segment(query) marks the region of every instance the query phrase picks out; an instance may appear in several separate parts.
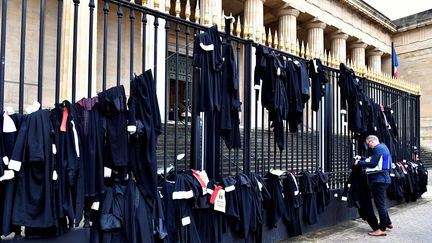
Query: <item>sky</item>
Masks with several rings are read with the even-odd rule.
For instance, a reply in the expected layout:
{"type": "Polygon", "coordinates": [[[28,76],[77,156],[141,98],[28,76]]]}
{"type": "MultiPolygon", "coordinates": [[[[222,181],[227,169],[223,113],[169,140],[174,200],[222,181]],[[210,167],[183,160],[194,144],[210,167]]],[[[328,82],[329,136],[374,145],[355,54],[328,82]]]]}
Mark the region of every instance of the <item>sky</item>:
{"type": "Polygon", "coordinates": [[[420,12],[430,9],[432,9],[432,0],[362,0],[383,14],[392,20],[398,19],[404,17],[420,12]]]}

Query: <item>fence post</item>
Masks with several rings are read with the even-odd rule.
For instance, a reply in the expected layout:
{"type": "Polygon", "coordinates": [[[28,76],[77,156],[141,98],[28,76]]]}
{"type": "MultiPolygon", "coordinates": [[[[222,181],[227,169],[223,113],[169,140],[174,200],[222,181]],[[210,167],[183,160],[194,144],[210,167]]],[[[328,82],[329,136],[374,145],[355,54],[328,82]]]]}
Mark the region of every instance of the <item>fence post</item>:
{"type": "Polygon", "coordinates": [[[245,173],[248,174],[250,173],[250,159],[251,153],[250,155],[251,141],[251,109],[252,103],[251,105],[252,77],[252,40],[248,40],[245,45],[245,54],[244,63],[245,61],[244,70],[244,103],[243,107],[244,117],[244,132],[243,155],[243,168],[245,173]]]}
{"type": "Polygon", "coordinates": [[[191,157],[190,168],[195,169],[201,169],[200,163],[198,163],[200,160],[200,145],[201,147],[200,138],[200,112],[198,112],[198,101],[196,97],[200,96],[198,82],[200,81],[201,69],[194,67],[192,86],[192,108],[191,131],[191,157]]]}

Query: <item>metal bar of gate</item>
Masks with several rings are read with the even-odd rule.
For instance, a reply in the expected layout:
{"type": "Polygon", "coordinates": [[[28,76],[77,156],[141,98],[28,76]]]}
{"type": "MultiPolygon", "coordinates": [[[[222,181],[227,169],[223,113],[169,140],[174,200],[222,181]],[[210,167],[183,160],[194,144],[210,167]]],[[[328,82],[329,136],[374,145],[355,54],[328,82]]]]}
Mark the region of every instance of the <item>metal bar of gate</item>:
{"type": "Polygon", "coordinates": [[[252,80],[251,76],[252,68],[252,40],[248,40],[245,45],[245,57],[244,80],[244,123],[244,132],[243,161],[243,165],[245,173],[248,174],[250,173],[250,148],[251,116],[251,86],[252,80]]]}
{"type": "Polygon", "coordinates": [[[133,80],[134,64],[134,28],[135,14],[134,9],[130,9],[130,13],[129,17],[130,21],[130,80],[133,80]]]}
{"type": "Polygon", "coordinates": [[[123,9],[121,4],[119,4],[118,7],[117,11],[118,23],[117,42],[117,86],[121,85],[120,84],[121,72],[121,58],[122,54],[121,50],[122,46],[121,44],[122,36],[122,23],[123,13],[123,9]]]}
{"type": "Polygon", "coordinates": [[[63,0],[58,0],[57,21],[57,33],[56,54],[56,68],[55,89],[55,103],[59,102],[60,98],[60,74],[61,68],[60,66],[61,62],[60,57],[61,59],[61,43],[62,39],[61,38],[62,26],[63,6],[63,0]]]}
{"type": "Polygon", "coordinates": [[[73,34],[73,46],[72,75],[72,99],[71,99],[73,103],[75,102],[76,94],[76,71],[77,53],[77,49],[78,21],[78,9],[80,1],[78,0],[73,0],[74,4],[74,15],[73,34]]]}
{"type": "Polygon", "coordinates": [[[89,99],[92,95],[92,74],[93,54],[93,25],[94,19],[93,14],[94,16],[94,11],[95,5],[94,0],[90,0],[89,5],[90,16],[89,31],[89,49],[88,60],[89,58],[88,67],[88,97],[89,99]]]}
{"type": "MultiPolygon", "coordinates": [[[[168,136],[167,131],[168,119],[169,115],[168,111],[169,103],[169,85],[168,68],[165,69],[165,90],[164,121],[164,150],[163,154],[164,158],[164,174],[166,178],[167,172],[167,138],[168,136]]],[[[166,21],[165,24],[165,31],[166,35],[165,42],[165,64],[166,68],[168,65],[168,57],[169,53],[168,48],[168,42],[170,26],[170,21],[166,21]]],[[[145,46],[143,46],[143,49],[145,49],[145,46]]]]}
{"type": "MultiPolygon", "coordinates": [[[[39,40],[39,47],[38,68],[38,93],[37,98],[38,96],[38,101],[42,106],[42,98],[43,78],[43,66],[44,48],[44,44],[45,26],[44,21],[45,23],[45,0],[40,0],[40,11],[39,40]]],[[[74,0],[74,2],[76,1],[78,0],[74,0]]]]}
{"type": "Polygon", "coordinates": [[[20,66],[19,87],[19,113],[21,114],[23,113],[24,93],[24,87],[25,65],[25,57],[26,35],[26,27],[27,5],[27,0],[22,0],[22,4],[21,29],[21,35],[20,56],[20,66]]]}
{"type": "Polygon", "coordinates": [[[2,0],[2,24],[1,28],[0,57],[1,64],[0,65],[0,110],[3,110],[4,102],[4,91],[5,71],[5,55],[6,35],[6,30],[7,10],[7,0],[2,0]]]}
{"type": "Polygon", "coordinates": [[[102,90],[105,91],[106,90],[107,74],[107,55],[108,35],[108,23],[109,5],[108,0],[105,0],[104,7],[103,6],[104,18],[104,29],[103,48],[103,73],[102,86],[102,90]]]}
{"type": "MultiPolygon", "coordinates": [[[[189,119],[188,121],[189,115],[189,43],[190,29],[189,25],[186,26],[185,35],[185,45],[186,51],[185,49],[186,54],[185,61],[185,66],[186,70],[185,75],[185,111],[185,140],[185,169],[187,168],[188,154],[188,133],[189,119]]],[[[223,152],[222,155],[223,157],[223,152]]]]}

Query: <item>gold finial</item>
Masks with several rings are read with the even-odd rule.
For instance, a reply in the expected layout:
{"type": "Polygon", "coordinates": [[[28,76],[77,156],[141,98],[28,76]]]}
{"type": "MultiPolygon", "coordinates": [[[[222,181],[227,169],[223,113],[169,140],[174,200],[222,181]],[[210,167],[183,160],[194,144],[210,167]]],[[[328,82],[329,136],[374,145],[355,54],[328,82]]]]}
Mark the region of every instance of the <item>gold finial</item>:
{"type": "Polygon", "coordinates": [[[233,34],[234,26],[235,19],[233,17],[232,13],[230,13],[230,19],[231,17],[230,26],[230,34],[232,35],[233,34]]]}
{"type": "Polygon", "coordinates": [[[210,15],[207,9],[204,14],[204,25],[208,26],[210,22],[210,15]]]}
{"type": "Polygon", "coordinates": [[[300,48],[299,40],[297,38],[296,42],[295,53],[296,56],[299,56],[300,48]]]}
{"type": "Polygon", "coordinates": [[[171,8],[170,3],[170,2],[171,1],[167,0],[165,2],[165,12],[168,13],[170,12],[170,6],[171,8]]]}
{"type": "Polygon", "coordinates": [[[332,56],[332,61],[330,62],[332,62],[334,67],[337,68],[338,64],[337,60],[336,59],[334,53],[332,56]]]}
{"type": "Polygon", "coordinates": [[[300,57],[304,58],[305,56],[305,52],[304,41],[301,42],[300,51],[300,57]]]}
{"type": "Polygon", "coordinates": [[[215,15],[212,15],[212,24],[215,25],[219,25],[218,21],[218,17],[215,13],[215,15]]]}
{"type": "Polygon", "coordinates": [[[225,31],[225,16],[224,18],[225,14],[224,16],[224,10],[222,10],[221,21],[221,30],[224,31],[225,31]]]}
{"type": "Polygon", "coordinates": [[[176,0],[175,9],[176,17],[179,17],[180,15],[181,9],[180,0],[176,0]]]}
{"type": "Polygon", "coordinates": [[[324,65],[329,66],[327,56],[327,52],[325,49],[324,52],[323,61],[324,65]]]}
{"type": "Polygon", "coordinates": [[[154,9],[158,10],[160,5],[159,6],[159,1],[158,0],[154,0],[153,5],[154,3],[154,9]]]}
{"type": "Polygon", "coordinates": [[[236,26],[236,34],[239,38],[240,37],[241,27],[240,16],[238,16],[236,26]]]}
{"type": "Polygon", "coordinates": [[[191,13],[191,9],[190,2],[191,1],[187,0],[186,5],[185,14],[186,20],[190,20],[191,13]]]}
{"type": "Polygon", "coordinates": [[[267,33],[267,37],[266,42],[267,46],[270,46],[271,44],[271,30],[270,27],[267,33]]]}
{"type": "Polygon", "coordinates": [[[274,48],[277,49],[279,48],[279,43],[277,31],[276,29],[274,39],[273,44],[274,42],[274,48]]]}
{"type": "Polygon", "coordinates": [[[142,6],[147,6],[147,0],[142,0],[142,6]]]}
{"type": "Polygon", "coordinates": [[[263,45],[267,44],[266,43],[266,40],[267,36],[266,38],[265,26],[263,26],[262,30],[263,32],[262,33],[261,40],[263,45]]]}
{"type": "Polygon", "coordinates": [[[285,44],[283,36],[283,34],[281,34],[279,44],[279,49],[283,51],[285,50],[284,47],[285,49],[285,44]]]}
{"type": "Polygon", "coordinates": [[[311,53],[310,52],[308,43],[306,43],[306,59],[310,59],[311,57],[311,53]]]}
{"type": "Polygon", "coordinates": [[[195,14],[195,22],[198,23],[199,23],[200,17],[200,10],[198,2],[196,5],[195,14]]]}
{"type": "Polygon", "coordinates": [[[257,28],[255,36],[255,39],[257,43],[261,43],[262,33],[261,35],[261,30],[258,28],[257,28]]]}

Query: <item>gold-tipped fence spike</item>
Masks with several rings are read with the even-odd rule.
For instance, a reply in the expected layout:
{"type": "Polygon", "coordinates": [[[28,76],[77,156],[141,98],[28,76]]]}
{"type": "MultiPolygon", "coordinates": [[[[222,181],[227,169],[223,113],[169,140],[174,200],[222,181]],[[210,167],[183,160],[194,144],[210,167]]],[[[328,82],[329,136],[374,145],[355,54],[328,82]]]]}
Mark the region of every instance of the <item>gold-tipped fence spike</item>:
{"type": "Polygon", "coordinates": [[[300,48],[299,41],[297,38],[295,50],[295,55],[298,56],[299,56],[300,48]]]}
{"type": "Polygon", "coordinates": [[[177,17],[181,16],[180,15],[181,9],[180,0],[176,0],[175,7],[176,18],[177,17]]]}
{"type": "Polygon", "coordinates": [[[279,45],[279,49],[283,51],[285,51],[285,48],[284,50],[285,46],[285,42],[283,36],[283,34],[280,35],[279,45]]]}
{"type": "Polygon", "coordinates": [[[266,45],[269,46],[271,45],[271,29],[269,28],[267,32],[267,34],[266,45]]]}
{"type": "Polygon", "coordinates": [[[224,31],[225,31],[225,19],[224,10],[222,10],[221,21],[221,30],[224,31]]]}
{"type": "Polygon", "coordinates": [[[258,27],[256,31],[255,39],[257,43],[261,43],[261,38],[262,36],[261,31],[258,27]]]}
{"type": "Polygon", "coordinates": [[[275,32],[274,39],[273,44],[274,42],[274,48],[277,49],[279,48],[278,36],[277,29],[275,32]]]}
{"type": "Polygon", "coordinates": [[[166,0],[165,3],[165,12],[167,13],[171,12],[170,11],[171,6],[170,1],[166,0]]]}
{"type": "Polygon", "coordinates": [[[304,41],[301,42],[300,53],[300,57],[304,58],[305,56],[304,41]]]}
{"type": "Polygon", "coordinates": [[[289,40],[289,38],[286,42],[285,49],[286,47],[286,52],[289,53],[291,53],[291,44],[289,40]]]}
{"type": "Polygon", "coordinates": [[[240,16],[238,16],[236,25],[236,29],[235,32],[236,30],[236,34],[239,38],[240,37],[241,27],[240,16]]]}
{"type": "Polygon", "coordinates": [[[190,2],[191,1],[187,0],[186,6],[185,13],[186,20],[190,20],[191,13],[191,9],[190,2]]]}
{"type": "Polygon", "coordinates": [[[142,0],[142,6],[147,6],[148,1],[146,0],[142,0]]]}
{"type": "Polygon", "coordinates": [[[159,10],[159,7],[160,5],[158,0],[154,0],[153,3],[154,7],[153,5],[154,9],[159,10]]]}
{"type": "Polygon", "coordinates": [[[212,15],[212,24],[215,25],[219,25],[218,20],[218,16],[216,15],[212,15]]]}
{"type": "Polygon", "coordinates": [[[266,34],[265,28],[263,25],[262,32],[263,30],[262,35],[262,44],[265,45],[266,45],[266,37],[267,39],[266,34]]]}
{"type": "Polygon", "coordinates": [[[306,51],[305,49],[306,55],[306,59],[310,59],[310,52],[308,43],[306,43],[306,51]]]}
{"type": "Polygon", "coordinates": [[[194,14],[196,24],[197,23],[199,23],[200,19],[200,11],[199,4],[196,4],[196,8],[194,14]]]}
{"type": "Polygon", "coordinates": [[[230,26],[230,33],[232,36],[234,29],[234,25],[235,19],[233,17],[232,13],[230,13],[230,19],[231,17],[230,26]]]}
{"type": "Polygon", "coordinates": [[[324,65],[328,66],[327,57],[326,49],[325,51],[324,49],[323,60],[324,65]]]}

